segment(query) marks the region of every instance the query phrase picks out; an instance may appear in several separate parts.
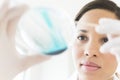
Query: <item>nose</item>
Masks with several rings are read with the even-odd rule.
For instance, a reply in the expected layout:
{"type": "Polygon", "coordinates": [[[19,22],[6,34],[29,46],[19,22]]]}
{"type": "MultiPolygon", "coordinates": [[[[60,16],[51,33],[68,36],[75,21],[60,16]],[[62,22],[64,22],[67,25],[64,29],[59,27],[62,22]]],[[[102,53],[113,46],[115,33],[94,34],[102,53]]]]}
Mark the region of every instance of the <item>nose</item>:
{"type": "Polygon", "coordinates": [[[95,53],[89,51],[85,51],[84,54],[85,56],[92,57],[96,57],[99,56],[95,53]]]}
{"type": "Polygon", "coordinates": [[[88,57],[98,57],[100,53],[99,50],[99,45],[96,43],[95,42],[91,43],[87,44],[87,45],[84,51],[84,55],[88,57]]]}

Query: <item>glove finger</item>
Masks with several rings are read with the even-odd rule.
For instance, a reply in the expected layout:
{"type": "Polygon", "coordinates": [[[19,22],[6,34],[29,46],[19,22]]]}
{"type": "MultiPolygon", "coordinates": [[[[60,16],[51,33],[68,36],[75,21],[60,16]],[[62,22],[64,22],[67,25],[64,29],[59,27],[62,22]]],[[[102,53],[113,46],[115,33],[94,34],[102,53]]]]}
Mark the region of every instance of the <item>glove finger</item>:
{"type": "Polygon", "coordinates": [[[120,21],[119,20],[115,20],[107,18],[103,18],[99,20],[99,24],[101,24],[96,27],[96,31],[101,34],[120,34],[120,21]]]}
{"type": "Polygon", "coordinates": [[[1,11],[0,16],[0,21],[3,19],[8,10],[9,6],[10,0],[5,0],[3,4],[0,9],[0,13],[1,11]]]}
{"type": "Polygon", "coordinates": [[[110,49],[116,47],[120,47],[120,37],[116,38],[115,38],[108,42],[102,46],[101,45],[100,52],[104,53],[109,52],[110,52],[110,49]]]}
{"type": "Polygon", "coordinates": [[[12,39],[14,42],[14,38],[16,34],[16,29],[19,21],[22,16],[27,9],[27,6],[25,5],[21,5],[16,7],[15,7],[11,9],[10,10],[8,13],[8,15],[6,15],[6,19],[8,22],[8,26],[6,26],[7,33],[8,37],[12,39]]]}

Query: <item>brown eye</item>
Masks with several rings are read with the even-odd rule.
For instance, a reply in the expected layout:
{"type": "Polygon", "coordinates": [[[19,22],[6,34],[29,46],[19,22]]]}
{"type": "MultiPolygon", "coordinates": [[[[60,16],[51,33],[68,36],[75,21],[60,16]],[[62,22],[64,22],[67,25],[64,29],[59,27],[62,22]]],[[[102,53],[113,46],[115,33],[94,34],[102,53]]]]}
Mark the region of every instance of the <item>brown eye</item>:
{"type": "Polygon", "coordinates": [[[80,36],[78,36],[77,39],[83,41],[87,41],[88,39],[86,36],[82,35],[80,36]]]}
{"type": "Polygon", "coordinates": [[[105,37],[101,39],[101,42],[104,43],[108,42],[108,38],[106,37],[105,37]]]}

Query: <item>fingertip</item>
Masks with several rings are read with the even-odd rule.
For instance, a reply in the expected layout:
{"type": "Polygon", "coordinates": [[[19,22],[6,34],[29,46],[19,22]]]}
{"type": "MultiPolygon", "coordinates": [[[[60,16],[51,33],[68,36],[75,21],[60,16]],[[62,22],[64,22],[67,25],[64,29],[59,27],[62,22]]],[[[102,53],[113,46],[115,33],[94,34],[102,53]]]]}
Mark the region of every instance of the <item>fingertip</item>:
{"type": "Polygon", "coordinates": [[[97,33],[104,34],[105,32],[103,31],[105,31],[103,27],[99,25],[97,26],[96,26],[95,30],[97,33]]]}
{"type": "Polygon", "coordinates": [[[120,51],[120,48],[113,48],[109,51],[112,53],[120,56],[120,53],[119,55],[120,51]]]}
{"type": "Polygon", "coordinates": [[[95,29],[96,32],[100,33],[101,32],[99,26],[96,26],[95,29]]]}
{"type": "Polygon", "coordinates": [[[100,18],[99,20],[99,24],[103,24],[104,25],[109,22],[113,22],[113,19],[109,18],[100,18]]]}
{"type": "Polygon", "coordinates": [[[111,26],[111,25],[116,26],[120,26],[120,21],[116,19],[108,18],[100,18],[98,22],[100,25],[104,25],[111,26]]]}
{"type": "Polygon", "coordinates": [[[101,47],[100,50],[101,53],[104,53],[108,52],[107,49],[106,49],[103,47],[101,47]]]}

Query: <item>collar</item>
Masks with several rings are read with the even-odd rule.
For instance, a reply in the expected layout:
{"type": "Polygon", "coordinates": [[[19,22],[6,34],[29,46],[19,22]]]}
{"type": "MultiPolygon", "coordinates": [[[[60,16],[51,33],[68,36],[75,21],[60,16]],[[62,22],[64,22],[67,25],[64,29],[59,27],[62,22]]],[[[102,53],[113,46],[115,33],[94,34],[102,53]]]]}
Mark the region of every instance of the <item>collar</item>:
{"type": "MultiPolygon", "coordinates": [[[[67,80],[78,80],[78,77],[77,72],[74,72],[72,76],[71,75],[70,79],[67,80]]],[[[120,80],[118,75],[116,74],[112,77],[114,77],[113,80],[120,80]]]]}

